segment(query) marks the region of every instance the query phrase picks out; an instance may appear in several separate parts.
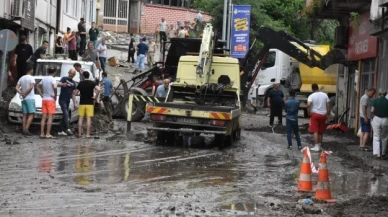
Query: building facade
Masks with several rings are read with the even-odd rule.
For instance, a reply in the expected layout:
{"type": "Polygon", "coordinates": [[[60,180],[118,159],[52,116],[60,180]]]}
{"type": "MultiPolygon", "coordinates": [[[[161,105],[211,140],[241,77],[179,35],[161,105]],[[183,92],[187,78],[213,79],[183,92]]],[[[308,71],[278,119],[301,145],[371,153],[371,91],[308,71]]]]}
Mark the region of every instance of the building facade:
{"type": "MultiPolygon", "coordinates": [[[[152,34],[155,32],[155,28],[159,23],[162,17],[166,18],[167,23],[176,25],[178,20],[182,22],[187,21],[193,22],[195,17],[196,17],[197,11],[190,9],[190,0],[100,0],[100,11],[103,10],[103,29],[118,32],[125,32],[143,34],[152,34]]],[[[203,13],[203,20],[207,21],[212,18],[208,15],[203,13]]]]}

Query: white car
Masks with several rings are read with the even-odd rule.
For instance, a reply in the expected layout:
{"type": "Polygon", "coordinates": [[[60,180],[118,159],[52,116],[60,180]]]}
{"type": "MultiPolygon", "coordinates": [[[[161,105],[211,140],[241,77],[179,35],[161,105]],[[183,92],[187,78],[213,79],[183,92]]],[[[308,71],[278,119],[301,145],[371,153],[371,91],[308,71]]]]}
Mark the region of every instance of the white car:
{"type": "MultiPolygon", "coordinates": [[[[32,124],[35,125],[40,125],[42,114],[41,110],[42,106],[42,97],[38,93],[36,87],[45,75],[46,77],[49,68],[54,67],[57,69],[57,75],[55,79],[58,83],[62,77],[67,77],[69,71],[73,66],[75,62],[81,63],[82,69],[91,72],[90,80],[94,80],[94,74],[97,70],[93,62],[72,61],[66,60],[49,60],[39,59],[37,62],[37,67],[34,75],[35,81],[35,100],[36,112],[33,119],[32,124]]],[[[21,103],[22,99],[18,92],[10,102],[8,109],[8,118],[9,122],[17,124],[22,124],[22,110],[21,103]]],[[[63,114],[58,102],[59,97],[61,88],[59,86],[57,91],[56,112],[53,121],[53,126],[60,125],[62,118],[63,114]]],[[[78,120],[78,114],[74,107],[71,99],[69,107],[69,116],[70,122],[74,122],[78,120]]],[[[78,72],[73,79],[78,84],[80,80],[80,75],[78,72]]],[[[77,106],[79,103],[79,97],[77,95],[76,100],[77,106]]]]}

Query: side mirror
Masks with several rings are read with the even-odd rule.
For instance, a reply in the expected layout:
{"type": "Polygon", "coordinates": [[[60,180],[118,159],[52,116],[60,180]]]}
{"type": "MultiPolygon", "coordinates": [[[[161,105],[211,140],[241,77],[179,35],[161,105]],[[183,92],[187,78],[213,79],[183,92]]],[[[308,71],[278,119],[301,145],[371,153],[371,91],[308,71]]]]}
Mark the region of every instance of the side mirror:
{"type": "Polygon", "coordinates": [[[280,82],[281,85],[285,85],[286,84],[286,80],[285,79],[281,79],[280,82]]]}

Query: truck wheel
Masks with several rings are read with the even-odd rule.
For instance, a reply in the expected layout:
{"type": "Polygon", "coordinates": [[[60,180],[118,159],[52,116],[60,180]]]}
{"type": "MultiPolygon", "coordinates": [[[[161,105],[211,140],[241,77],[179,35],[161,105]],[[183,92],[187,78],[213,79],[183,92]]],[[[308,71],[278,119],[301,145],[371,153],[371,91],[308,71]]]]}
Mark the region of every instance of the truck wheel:
{"type": "Polygon", "coordinates": [[[157,131],[157,144],[162,145],[164,145],[166,141],[166,137],[167,138],[166,132],[162,131],[157,131]]]}
{"type": "Polygon", "coordinates": [[[303,109],[304,114],[304,118],[308,118],[308,113],[307,108],[305,109],[303,109]]]}
{"type": "Polygon", "coordinates": [[[216,146],[221,149],[225,147],[225,137],[224,135],[220,135],[216,134],[215,137],[215,141],[214,141],[216,146]]]}
{"type": "MultiPolygon", "coordinates": [[[[132,117],[132,122],[137,122],[141,121],[144,117],[145,113],[145,109],[146,103],[144,102],[133,102],[132,117]]],[[[122,104],[122,106],[121,111],[125,118],[127,118],[128,114],[129,105],[128,102],[129,98],[128,95],[124,97],[124,101],[122,104]]]]}

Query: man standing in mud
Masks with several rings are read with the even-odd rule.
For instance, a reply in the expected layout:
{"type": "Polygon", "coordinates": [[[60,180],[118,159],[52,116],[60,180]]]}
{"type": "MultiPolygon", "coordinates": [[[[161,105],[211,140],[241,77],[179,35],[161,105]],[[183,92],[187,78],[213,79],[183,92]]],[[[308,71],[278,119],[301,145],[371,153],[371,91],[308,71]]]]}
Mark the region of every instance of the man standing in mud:
{"type": "Polygon", "coordinates": [[[373,132],[373,155],[377,156],[377,158],[386,158],[386,151],[388,140],[388,99],[384,98],[387,92],[385,90],[379,89],[379,97],[373,100],[371,104],[372,107],[371,110],[373,132]]]}
{"type": "MultiPolygon", "coordinates": [[[[20,38],[20,43],[16,46],[15,51],[16,64],[17,68],[18,75],[17,79],[19,79],[24,75],[26,74],[27,70],[27,61],[33,54],[33,49],[31,45],[27,43],[27,39],[26,36],[22,35],[20,38]]],[[[34,67],[33,70],[35,70],[34,67]]]]}
{"type": "Polygon", "coordinates": [[[270,120],[269,127],[273,127],[274,117],[277,116],[278,118],[278,125],[282,125],[282,109],[284,101],[284,95],[282,90],[279,90],[279,83],[275,82],[273,85],[273,89],[269,91],[268,95],[267,104],[270,109],[270,120]]]}
{"type": "Polygon", "coordinates": [[[360,102],[359,115],[360,113],[360,124],[361,128],[360,145],[359,150],[362,151],[369,151],[371,150],[366,147],[365,146],[368,140],[369,136],[371,132],[371,106],[372,98],[376,92],[377,91],[373,88],[367,90],[365,94],[361,97],[360,102]]]}
{"type": "Polygon", "coordinates": [[[96,84],[94,81],[89,80],[90,74],[88,71],[83,71],[83,74],[84,80],[79,83],[76,89],[73,93],[74,96],[78,95],[79,92],[80,94],[80,100],[78,112],[79,117],[78,124],[78,138],[82,138],[83,128],[83,120],[86,116],[86,138],[90,138],[91,128],[91,119],[94,115],[94,105],[96,97],[97,96],[99,95],[100,89],[96,84]],[[94,95],[94,91],[96,92],[94,95]]]}
{"type": "Polygon", "coordinates": [[[320,151],[324,132],[325,128],[326,119],[330,117],[330,108],[329,103],[330,101],[328,95],[325,93],[320,91],[318,86],[315,82],[312,86],[313,95],[312,93],[308,98],[308,103],[307,108],[310,119],[309,128],[309,132],[314,134],[314,147],[310,149],[313,151],[320,151]]]}
{"type": "Polygon", "coordinates": [[[27,74],[21,77],[18,82],[16,86],[16,90],[22,98],[22,108],[23,116],[22,120],[23,126],[23,134],[27,136],[33,135],[29,132],[29,128],[32,122],[34,115],[36,111],[35,102],[35,91],[34,93],[35,80],[33,76],[32,77],[33,71],[32,67],[27,67],[27,74]]]}
{"type": "Polygon", "coordinates": [[[61,131],[57,134],[66,136],[69,135],[73,135],[72,131],[70,130],[69,121],[69,109],[70,101],[72,98],[74,110],[76,109],[76,98],[73,94],[74,90],[75,92],[76,85],[75,81],[73,79],[76,74],[76,70],[74,69],[70,69],[68,73],[68,77],[62,77],[58,84],[58,87],[61,87],[61,92],[59,98],[59,104],[61,108],[63,116],[62,118],[61,127],[61,131]]]}
{"type": "Polygon", "coordinates": [[[41,138],[51,139],[56,138],[51,135],[51,129],[52,125],[53,117],[56,112],[57,89],[57,83],[55,79],[56,72],[56,68],[49,68],[48,73],[48,75],[44,77],[40,83],[38,84],[37,89],[42,98],[42,112],[41,129],[41,133],[40,138],[41,138]],[[47,121],[46,133],[45,135],[45,131],[46,119],[47,121]]]}

